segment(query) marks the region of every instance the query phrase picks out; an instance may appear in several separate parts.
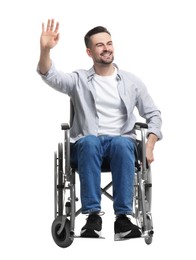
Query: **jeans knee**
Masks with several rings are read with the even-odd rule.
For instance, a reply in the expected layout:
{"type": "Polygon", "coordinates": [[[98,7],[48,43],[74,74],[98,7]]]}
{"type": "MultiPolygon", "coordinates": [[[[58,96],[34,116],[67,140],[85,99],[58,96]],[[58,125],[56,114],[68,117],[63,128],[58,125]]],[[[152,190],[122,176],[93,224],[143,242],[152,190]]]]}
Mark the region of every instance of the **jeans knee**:
{"type": "Polygon", "coordinates": [[[95,136],[93,135],[90,135],[86,136],[80,139],[79,142],[80,149],[84,150],[82,151],[89,154],[91,153],[95,153],[98,150],[100,150],[100,146],[101,147],[99,139],[95,136]]]}
{"type": "Polygon", "coordinates": [[[134,142],[135,141],[130,138],[120,136],[113,138],[113,139],[111,143],[111,145],[112,149],[116,149],[122,152],[126,150],[133,151],[134,151],[134,146],[135,146],[134,142]]]}

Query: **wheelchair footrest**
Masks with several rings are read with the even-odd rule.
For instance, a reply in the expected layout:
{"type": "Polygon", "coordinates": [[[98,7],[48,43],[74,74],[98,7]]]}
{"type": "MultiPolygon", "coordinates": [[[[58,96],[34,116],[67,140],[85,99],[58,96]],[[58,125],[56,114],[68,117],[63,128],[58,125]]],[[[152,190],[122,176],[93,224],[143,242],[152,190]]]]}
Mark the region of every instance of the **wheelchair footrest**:
{"type": "Polygon", "coordinates": [[[114,241],[124,241],[132,239],[144,238],[141,236],[141,237],[137,237],[125,238],[118,238],[114,237],[114,241]]]}
{"type": "Polygon", "coordinates": [[[75,235],[74,238],[78,238],[87,239],[105,239],[105,237],[96,237],[98,238],[94,237],[83,237],[75,235]]]}

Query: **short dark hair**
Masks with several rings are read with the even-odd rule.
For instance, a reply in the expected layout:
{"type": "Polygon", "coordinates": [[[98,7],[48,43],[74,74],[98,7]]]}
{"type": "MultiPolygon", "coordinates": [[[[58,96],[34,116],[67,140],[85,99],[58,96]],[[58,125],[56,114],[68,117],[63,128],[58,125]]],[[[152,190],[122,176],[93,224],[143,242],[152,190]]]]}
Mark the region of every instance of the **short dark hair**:
{"type": "Polygon", "coordinates": [[[85,44],[88,49],[90,46],[90,37],[95,34],[105,32],[109,34],[110,35],[111,35],[110,33],[105,27],[101,26],[96,26],[98,27],[95,27],[86,33],[86,34],[84,38],[85,44]]]}

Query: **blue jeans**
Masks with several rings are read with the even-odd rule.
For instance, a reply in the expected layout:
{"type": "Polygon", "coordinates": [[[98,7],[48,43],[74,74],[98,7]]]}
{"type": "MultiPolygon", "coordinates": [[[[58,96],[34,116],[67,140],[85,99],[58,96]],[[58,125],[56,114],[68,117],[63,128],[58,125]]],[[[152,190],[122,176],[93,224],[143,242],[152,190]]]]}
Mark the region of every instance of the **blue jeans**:
{"type": "Polygon", "coordinates": [[[89,135],[80,139],[75,143],[71,145],[71,161],[76,167],[79,174],[81,191],[82,214],[100,211],[101,209],[101,167],[103,158],[109,160],[112,175],[113,191],[113,206],[115,214],[132,214],[133,195],[135,162],[135,142],[133,139],[121,136],[107,136],[103,135],[98,137],[91,135],[89,135]]]}

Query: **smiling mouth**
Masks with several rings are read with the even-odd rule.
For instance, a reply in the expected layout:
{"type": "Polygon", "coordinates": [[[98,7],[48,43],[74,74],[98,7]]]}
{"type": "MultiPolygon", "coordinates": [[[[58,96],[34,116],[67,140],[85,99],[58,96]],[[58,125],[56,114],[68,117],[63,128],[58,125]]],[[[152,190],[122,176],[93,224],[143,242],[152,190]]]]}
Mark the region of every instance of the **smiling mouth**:
{"type": "Polygon", "coordinates": [[[109,57],[113,54],[110,52],[105,52],[101,54],[101,56],[105,57],[109,57]]]}

